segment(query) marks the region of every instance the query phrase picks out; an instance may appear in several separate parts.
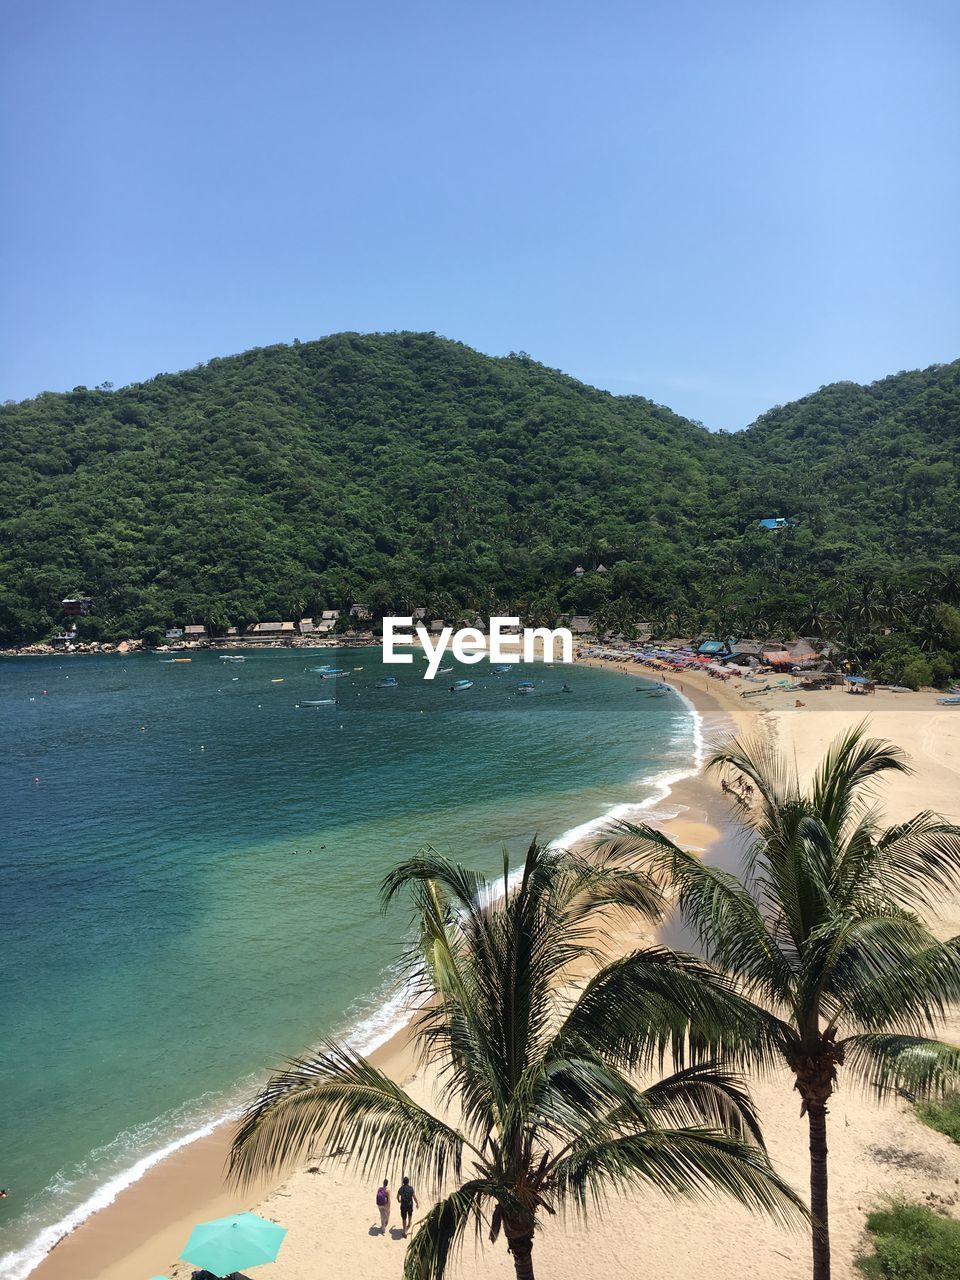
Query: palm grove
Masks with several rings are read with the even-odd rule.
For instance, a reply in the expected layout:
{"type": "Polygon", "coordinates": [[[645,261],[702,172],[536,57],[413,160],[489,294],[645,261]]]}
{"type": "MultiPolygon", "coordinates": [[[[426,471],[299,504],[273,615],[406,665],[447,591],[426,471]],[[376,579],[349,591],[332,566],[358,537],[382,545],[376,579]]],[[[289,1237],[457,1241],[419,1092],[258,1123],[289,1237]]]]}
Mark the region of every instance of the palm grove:
{"type": "Polygon", "coordinates": [[[203,623],[213,630],[363,603],[378,617],[420,606],[439,618],[519,612],[530,623],[554,623],[572,613],[592,614],[600,627],[627,633],[641,619],[659,634],[810,635],[832,639],[855,662],[892,681],[918,685],[960,672],[960,362],[891,377],[867,387],[841,382],[768,413],[744,432],[716,434],[640,397],[616,397],[577,382],[520,354],[496,360],[431,334],[339,334],[321,341],[258,349],[121,389],[103,385],[0,406],[0,642],[41,639],[59,626],[59,600],[73,593],[91,597],[95,608],[80,628],[89,639],[139,635],[156,640],[172,623],[203,623]],[[783,515],[791,526],[774,536],[758,528],[759,518],[783,515]]]}
{"type": "MultiPolygon", "coordinates": [[[[885,828],[876,815],[874,785],[885,774],[908,769],[900,751],[857,728],[836,741],[807,788],[767,743],[735,741],[712,756],[709,768],[738,770],[755,784],[759,802],[744,820],[747,842],[740,876],[713,867],[651,828],[620,824],[597,840],[591,856],[535,845],[529,849],[519,885],[511,888],[506,864],[500,901],[477,875],[430,850],[401,865],[384,881],[384,901],[411,892],[417,931],[414,1036],[422,1059],[436,1070],[438,1111],[427,1110],[372,1064],[342,1046],[330,1045],[279,1070],[251,1103],[235,1132],[231,1168],[240,1180],[283,1168],[310,1151],[351,1164],[377,1185],[385,1169],[401,1169],[434,1194],[405,1254],[405,1280],[441,1280],[467,1235],[506,1240],[519,1280],[533,1280],[535,1234],[556,1215],[585,1218],[614,1193],[651,1189],[677,1197],[724,1195],[810,1232],[813,1280],[831,1277],[827,1140],[829,1100],[844,1074],[867,1084],[881,1100],[894,1089],[935,1096],[960,1080],[960,1049],[936,1038],[943,1013],[960,1001],[960,939],[939,942],[921,918],[939,894],[960,886],[960,829],[927,812],[885,828]],[[787,1067],[810,1132],[810,1213],[771,1166],[742,1073],[787,1067]],[[672,903],[701,945],[702,956],[647,945],[609,961],[611,924],[659,918],[672,903]]],[[[656,1274],[656,1259],[637,1257],[638,1274],[656,1274]]]]}

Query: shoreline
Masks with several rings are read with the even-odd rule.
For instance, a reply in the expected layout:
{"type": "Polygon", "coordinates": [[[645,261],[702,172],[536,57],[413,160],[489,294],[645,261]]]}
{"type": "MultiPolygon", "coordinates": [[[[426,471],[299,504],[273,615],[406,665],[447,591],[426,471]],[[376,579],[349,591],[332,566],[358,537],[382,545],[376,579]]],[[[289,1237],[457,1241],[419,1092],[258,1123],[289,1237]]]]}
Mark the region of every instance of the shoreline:
{"type": "MultiPolygon", "coordinates": [[[[140,1270],[157,1273],[174,1258],[194,1223],[252,1207],[282,1186],[283,1179],[240,1191],[224,1188],[222,1175],[229,1147],[230,1113],[209,1132],[158,1158],[135,1180],[122,1187],[108,1203],[92,1211],[57,1240],[29,1272],[17,1273],[43,1280],[121,1279],[140,1270]]],[[[679,810],[672,818],[656,821],[686,843],[704,849],[723,838],[726,822],[705,793],[702,778],[702,759],[707,725],[711,732],[728,731],[735,720],[709,689],[681,693],[693,717],[694,757],[689,770],[655,779],[653,794],[637,804],[628,802],[570,829],[561,838],[573,842],[624,811],[665,806],[679,810]]],[[[411,1015],[369,1054],[370,1059],[396,1078],[399,1071],[409,1075],[412,1066],[411,1015]]],[[[615,664],[584,658],[576,663],[614,671],[615,664]]]]}
{"type": "MultiPolygon", "coordinates": [[[[274,1182],[242,1193],[223,1193],[220,1177],[230,1131],[226,1125],[153,1169],[69,1235],[30,1274],[41,1280],[112,1280],[164,1272],[178,1280],[189,1280],[189,1265],[170,1265],[195,1221],[250,1207],[292,1228],[271,1280],[306,1280],[327,1270],[373,1280],[400,1274],[400,1257],[373,1229],[370,1242],[360,1228],[369,1191],[337,1162],[309,1162],[274,1182]]],[[[718,736],[762,730],[791,751],[804,778],[834,735],[868,714],[873,732],[905,746],[917,771],[912,778],[896,778],[884,797],[886,817],[896,821],[927,806],[960,821],[960,716],[934,704],[930,695],[882,693],[870,698],[853,697],[840,690],[797,696],[792,689],[746,700],[738,696],[750,683],[721,683],[700,672],[658,673],[654,678],[675,687],[696,715],[702,746],[718,736]]],[[[936,1175],[946,1195],[960,1179],[960,1149],[919,1122],[908,1104],[896,1099],[881,1109],[854,1089],[842,1091],[833,1102],[835,1280],[854,1280],[853,1258],[862,1245],[865,1214],[882,1195],[900,1192],[921,1200],[936,1175]]],[[[650,1219],[650,1258],[656,1258],[661,1280],[678,1280],[708,1265],[717,1280],[766,1280],[776,1267],[785,1280],[806,1280],[806,1250],[791,1233],[722,1201],[717,1207],[660,1201],[652,1194],[610,1209],[622,1233],[635,1230],[637,1212],[661,1205],[661,1214],[650,1219]]],[[[717,860],[736,856],[736,814],[699,767],[670,783],[665,794],[645,801],[647,808],[665,804],[678,813],[658,822],[679,842],[717,860]]],[[[799,1189],[806,1185],[805,1144],[789,1082],[775,1078],[750,1082],[776,1166],[799,1189]]],[[[593,1277],[606,1261],[623,1270],[608,1231],[597,1236],[589,1223],[581,1235],[544,1230],[537,1252],[561,1280],[593,1277]]],[[[432,1100],[432,1081],[414,1060],[407,1024],[370,1056],[428,1105],[432,1100]]],[[[479,1266],[465,1255],[460,1274],[465,1278],[506,1275],[499,1251],[483,1251],[479,1266]]],[[[633,664],[589,657],[580,661],[629,676],[648,678],[648,672],[633,664]]],[[[937,932],[960,933],[960,902],[945,903],[937,932]]],[[[639,934],[616,936],[617,952],[639,944],[639,934]]],[[[943,1033],[960,1042],[960,1017],[953,1016],[943,1033]]]]}

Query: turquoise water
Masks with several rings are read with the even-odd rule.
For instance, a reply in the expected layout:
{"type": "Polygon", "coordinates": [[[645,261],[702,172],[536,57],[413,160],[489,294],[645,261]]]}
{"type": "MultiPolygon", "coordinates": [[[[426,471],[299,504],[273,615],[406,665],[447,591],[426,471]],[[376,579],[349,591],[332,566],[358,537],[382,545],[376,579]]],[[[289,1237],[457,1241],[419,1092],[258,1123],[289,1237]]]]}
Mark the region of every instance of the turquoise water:
{"type": "Polygon", "coordinates": [[[155,655],[1,660],[0,675],[0,808],[5,866],[0,911],[4,974],[0,994],[0,1185],[12,1189],[0,1213],[0,1274],[20,1280],[57,1236],[131,1180],[135,1167],[221,1116],[270,1066],[332,1032],[369,1049],[397,1024],[395,967],[409,922],[402,907],[380,915],[376,890],[386,870],[427,842],[493,874],[504,843],[517,855],[534,833],[551,839],[620,805],[663,795],[662,777],[689,769],[694,747],[694,715],[678,697],[644,699],[623,676],[582,668],[527,668],[497,677],[486,662],[424,682],[417,667],[382,667],[379,651],[275,651],[252,653],[241,666],[198,652],[189,663],[164,663],[155,655]],[[325,681],[308,667],[328,661],[350,670],[346,678],[325,681]],[[340,705],[297,710],[297,699],[335,696],[340,705]],[[448,683],[465,675],[476,682],[465,694],[447,693],[448,683]],[[533,673],[535,696],[517,697],[516,680],[533,673]],[[376,678],[398,675],[398,689],[374,690],[376,678]]]}

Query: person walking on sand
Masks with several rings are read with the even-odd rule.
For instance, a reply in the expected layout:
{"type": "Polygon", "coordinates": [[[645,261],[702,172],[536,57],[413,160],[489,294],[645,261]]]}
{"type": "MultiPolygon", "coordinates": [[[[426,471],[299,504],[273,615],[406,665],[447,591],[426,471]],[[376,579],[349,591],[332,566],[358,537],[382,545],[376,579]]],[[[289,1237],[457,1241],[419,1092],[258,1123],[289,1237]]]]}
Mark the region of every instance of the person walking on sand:
{"type": "Polygon", "coordinates": [[[380,1213],[381,1235],[385,1235],[386,1233],[390,1215],[391,1199],[388,1187],[388,1180],[385,1179],[381,1187],[379,1187],[376,1193],[376,1203],[380,1213]]]}
{"type": "Polygon", "coordinates": [[[419,1203],[416,1197],[414,1189],[410,1183],[409,1177],[404,1176],[398,1192],[398,1199],[401,1215],[401,1222],[404,1238],[406,1237],[412,1221],[412,1215],[414,1207],[419,1208],[419,1203]]]}

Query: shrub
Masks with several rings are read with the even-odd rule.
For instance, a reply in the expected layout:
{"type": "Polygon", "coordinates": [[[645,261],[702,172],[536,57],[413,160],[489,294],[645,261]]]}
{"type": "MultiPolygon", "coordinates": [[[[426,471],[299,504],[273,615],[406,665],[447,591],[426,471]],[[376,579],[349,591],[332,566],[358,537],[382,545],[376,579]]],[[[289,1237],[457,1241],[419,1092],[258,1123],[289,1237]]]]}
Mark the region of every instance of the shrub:
{"type": "Polygon", "coordinates": [[[887,1209],[869,1214],[866,1227],[873,1238],[875,1252],[869,1256],[861,1256],[856,1264],[862,1273],[873,1280],[956,1280],[960,1273],[960,1222],[943,1216],[922,1205],[895,1202],[887,1209]]]}
{"type": "Polygon", "coordinates": [[[942,1102],[917,1104],[917,1115],[925,1124],[949,1137],[960,1145],[960,1094],[955,1094],[945,1098],[942,1102]]]}

